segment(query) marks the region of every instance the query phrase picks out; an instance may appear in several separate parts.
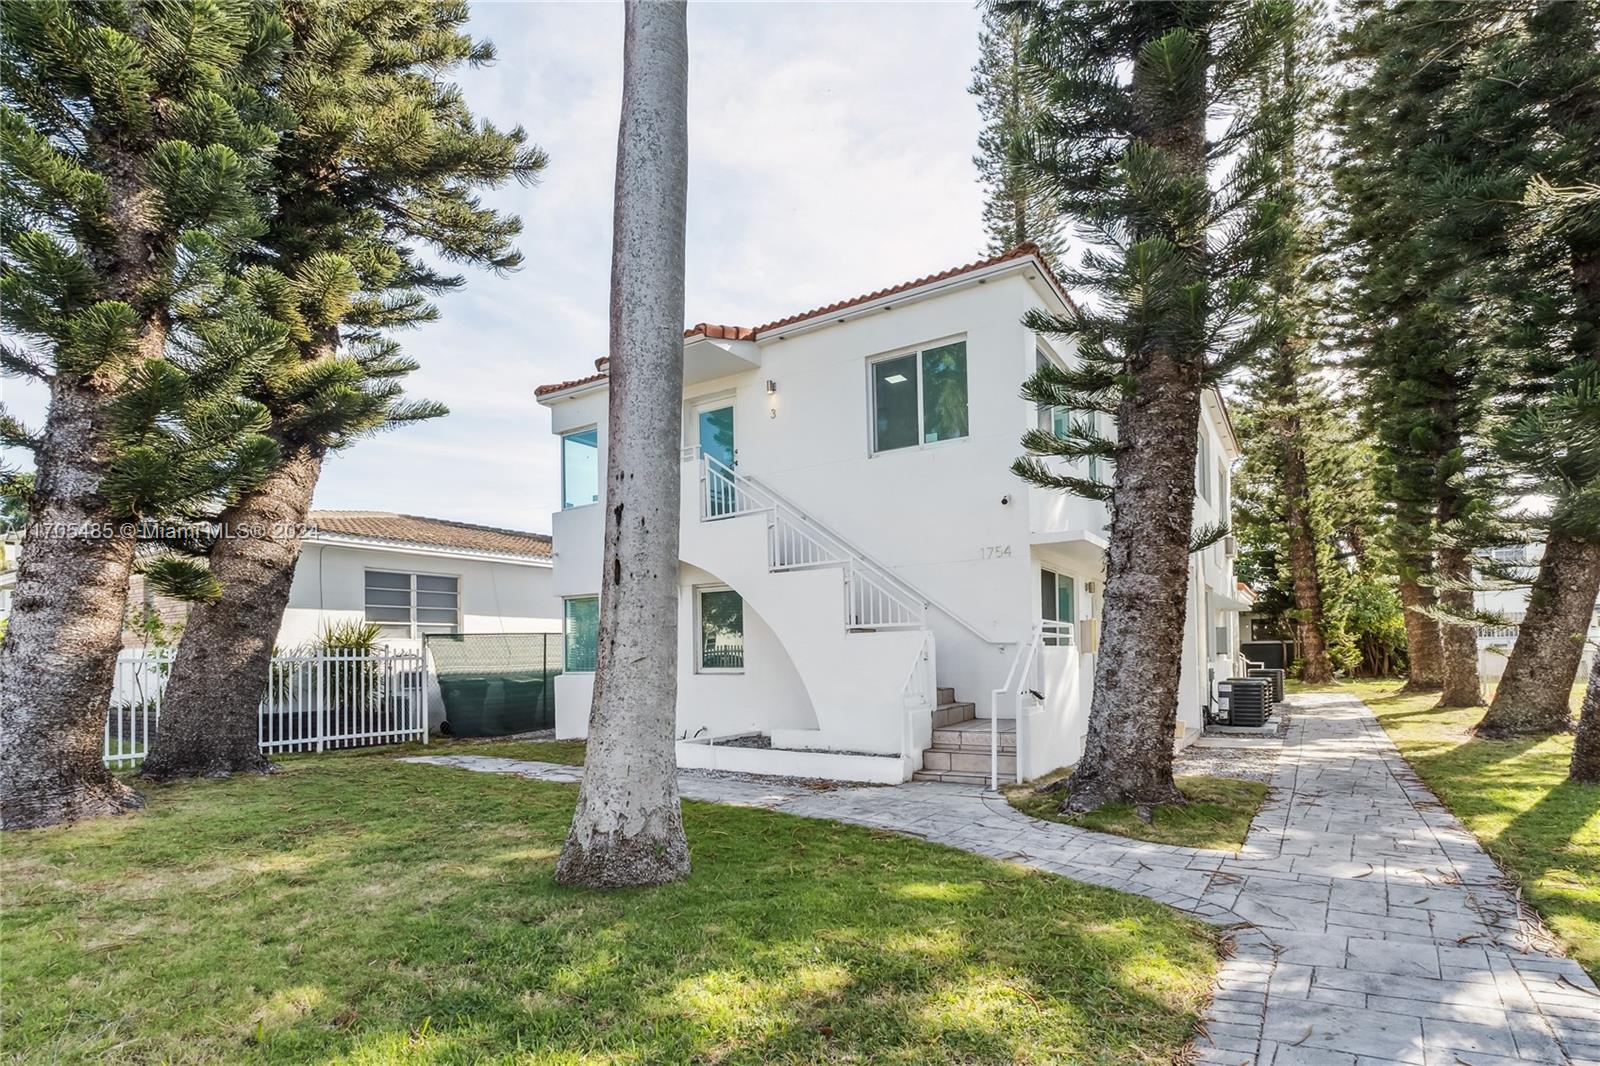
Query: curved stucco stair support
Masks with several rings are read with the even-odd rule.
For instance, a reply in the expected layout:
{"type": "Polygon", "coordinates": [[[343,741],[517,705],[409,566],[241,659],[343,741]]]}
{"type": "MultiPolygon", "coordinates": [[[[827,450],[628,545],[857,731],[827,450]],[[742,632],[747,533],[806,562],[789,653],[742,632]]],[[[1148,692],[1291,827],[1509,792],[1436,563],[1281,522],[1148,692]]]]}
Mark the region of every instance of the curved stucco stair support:
{"type": "Polygon", "coordinates": [[[813,747],[891,755],[902,755],[904,706],[902,688],[924,638],[925,630],[851,632],[845,628],[845,590],[843,570],[837,566],[775,572],[769,569],[767,516],[761,512],[707,521],[686,510],[681,529],[679,559],[726,582],[763,618],[784,647],[805,686],[817,718],[818,730],[775,730],[773,736],[775,746],[813,747]]]}

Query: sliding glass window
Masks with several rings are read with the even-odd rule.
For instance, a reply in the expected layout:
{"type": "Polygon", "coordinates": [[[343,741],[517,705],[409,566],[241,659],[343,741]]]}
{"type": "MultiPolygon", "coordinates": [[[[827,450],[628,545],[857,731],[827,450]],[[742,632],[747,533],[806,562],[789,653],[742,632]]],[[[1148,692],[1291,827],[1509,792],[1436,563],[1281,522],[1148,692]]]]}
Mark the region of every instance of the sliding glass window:
{"type": "Polygon", "coordinates": [[[966,344],[962,341],[874,361],[870,366],[873,413],[873,452],[880,452],[967,437],[969,431],[966,344]]]}

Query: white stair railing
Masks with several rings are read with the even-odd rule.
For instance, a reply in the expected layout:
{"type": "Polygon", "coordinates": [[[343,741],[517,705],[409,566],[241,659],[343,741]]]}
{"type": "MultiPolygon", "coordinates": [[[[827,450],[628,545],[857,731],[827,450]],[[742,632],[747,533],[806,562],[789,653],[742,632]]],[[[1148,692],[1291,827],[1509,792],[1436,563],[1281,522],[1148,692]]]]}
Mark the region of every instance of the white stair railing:
{"type": "Polygon", "coordinates": [[[937,692],[935,642],[931,631],[925,631],[910,666],[901,689],[902,711],[902,758],[912,758],[916,745],[914,718],[921,713],[927,713],[930,717],[937,706],[937,692]]]}
{"type": "Polygon", "coordinates": [[[839,566],[845,582],[845,626],[850,630],[924,627],[927,603],[914,595],[899,578],[869,560],[840,537],[828,531],[770,489],[738,473],[717,458],[700,452],[700,518],[709,521],[762,512],[768,515],[769,565],[774,572],[839,566]]]}
{"type": "Polygon", "coordinates": [[[1052,634],[1058,634],[1062,631],[1059,625],[1044,620],[1035,623],[1026,642],[1019,646],[1002,686],[991,691],[990,738],[990,791],[999,791],[999,721],[1001,717],[1001,700],[1009,695],[1011,699],[1012,718],[1016,739],[1014,756],[1015,764],[1014,776],[1017,783],[1023,782],[1024,767],[1023,762],[1026,741],[1022,708],[1022,697],[1027,691],[1029,672],[1040,653],[1045,640],[1046,627],[1051,627],[1052,634]]]}

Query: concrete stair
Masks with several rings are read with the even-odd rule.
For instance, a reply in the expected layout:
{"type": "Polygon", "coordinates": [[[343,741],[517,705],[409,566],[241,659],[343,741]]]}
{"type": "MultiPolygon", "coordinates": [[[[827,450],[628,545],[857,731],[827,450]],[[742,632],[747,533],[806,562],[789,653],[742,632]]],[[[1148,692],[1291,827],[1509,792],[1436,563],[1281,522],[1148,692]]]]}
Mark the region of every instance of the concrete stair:
{"type": "MultiPolygon", "coordinates": [[[[990,779],[990,720],[975,717],[975,703],[956,701],[953,689],[941,687],[938,691],[939,705],[933,713],[932,745],[923,752],[923,768],[914,774],[915,780],[987,786],[990,779]]],[[[1014,780],[1016,771],[1016,733],[1014,719],[1001,719],[997,722],[999,743],[998,770],[1002,781],[1014,780]]]]}

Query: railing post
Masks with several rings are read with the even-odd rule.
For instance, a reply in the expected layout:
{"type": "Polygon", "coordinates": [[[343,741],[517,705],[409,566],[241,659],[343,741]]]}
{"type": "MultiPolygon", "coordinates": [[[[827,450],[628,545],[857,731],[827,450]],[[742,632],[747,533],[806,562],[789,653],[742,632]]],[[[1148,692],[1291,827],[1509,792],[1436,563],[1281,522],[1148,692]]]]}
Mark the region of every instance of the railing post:
{"type": "Polygon", "coordinates": [[[418,672],[420,691],[418,702],[421,708],[421,716],[420,727],[422,744],[427,745],[429,734],[429,726],[428,657],[425,641],[419,659],[419,668],[418,672]]]}
{"type": "Polygon", "coordinates": [[[324,750],[324,738],[326,734],[326,652],[319,652],[315,658],[316,666],[316,749],[319,753],[324,750]]]}

